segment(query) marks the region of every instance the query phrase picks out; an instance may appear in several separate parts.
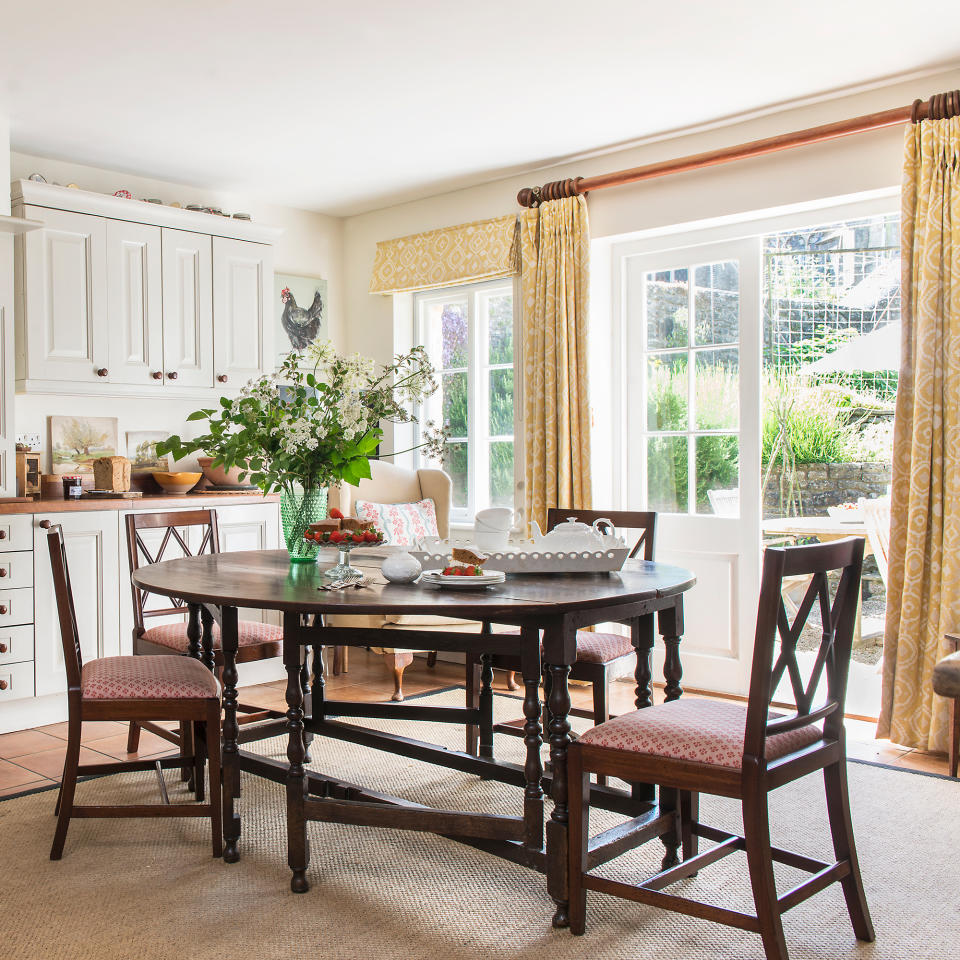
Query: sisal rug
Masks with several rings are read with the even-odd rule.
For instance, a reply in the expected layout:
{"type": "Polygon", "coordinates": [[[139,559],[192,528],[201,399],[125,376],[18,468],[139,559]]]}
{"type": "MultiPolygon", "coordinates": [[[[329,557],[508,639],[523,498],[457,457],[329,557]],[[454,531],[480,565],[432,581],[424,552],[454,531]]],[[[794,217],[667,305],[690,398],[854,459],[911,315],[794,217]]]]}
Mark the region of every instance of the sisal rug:
{"type": "MultiPolygon", "coordinates": [[[[310,892],[300,896],[289,893],[282,786],[245,776],[240,808],[243,818],[242,861],[230,866],[211,858],[206,821],[73,820],[62,862],[49,862],[55,792],[42,792],[0,802],[0,956],[7,960],[154,960],[222,960],[226,958],[427,958],[431,960],[493,958],[648,958],[654,960],[750,960],[764,956],[756,935],[590,893],[586,935],[578,939],[549,925],[553,910],[542,876],[455,842],[420,833],[311,823],[310,892]]],[[[960,956],[957,852],[960,846],[960,783],[858,763],[850,765],[852,805],[866,889],[877,933],[876,944],[861,944],[854,938],[837,884],[786,914],[785,931],[792,960],[943,959],[960,956]]],[[[435,806],[520,813],[519,790],[348,744],[317,740],[311,767],[435,806]]],[[[831,854],[820,778],[813,776],[772,794],[773,842],[827,860],[831,854]]],[[[733,855],[674,888],[712,902],[744,908],[752,906],[743,855],[733,855]]],[[[150,773],[92,780],[78,787],[79,802],[156,800],[156,778],[150,773]]],[[[447,725],[368,721],[373,725],[461,748],[463,729],[447,725]]],[[[662,850],[656,842],[606,866],[609,875],[623,877],[653,872],[662,850]]],[[[739,808],[726,800],[702,798],[702,819],[739,831],[739,808]]],[[[518,738],[497,737],[497,755],[514,759],[523,748],[518,738]]],[[[518,716],[516,699],[496,697],[498,720],[518,716]]],[[[463,691],[447,691],[425,699],[440,706],[462,704],[463,691]]],[[[778,866],[778,884],[786,889],[803,875],[778,866]]],[[[284,756],[284,740],[258,744],[261,752],[284,756]]],[[[168,774],[172,801],[184,788],[168,774]]],[[[616,821],[608,815],[597,815],[595,829],[616,821]]]]}

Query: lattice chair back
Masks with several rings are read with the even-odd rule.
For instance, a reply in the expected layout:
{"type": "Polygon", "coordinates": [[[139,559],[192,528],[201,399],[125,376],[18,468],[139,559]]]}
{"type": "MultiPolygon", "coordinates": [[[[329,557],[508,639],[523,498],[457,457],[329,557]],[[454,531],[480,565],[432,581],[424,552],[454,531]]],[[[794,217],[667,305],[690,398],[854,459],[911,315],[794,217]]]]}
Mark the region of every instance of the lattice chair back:
{"type": "MultiPolygon", "coordinates": [[[[216,512],[213,508],[180,512],[167,512],[148,514],[131,514],[126,517],[126,533],[130,574],[141,567],[166,560],[219,552],[219,535],[216,512]],[[201,536],[197,549],[193,550],[181,531],[185,528],[200,528],[201,536]],[[164,530],[160,543],[151,549],[144,537],[143,530],[164,530]]],[[[147,606],[151,595],[131,582],[136,636],[144,634],[144,621],[149,618],[166,617],[177,614],[184,616],[188,613],[187,605],[178,599],[163,598],[164,606],[152,609],[147,606]]]]}
{"type": "Polygon", "coordinates": [[[61,524],[56,524],[49,528],[47,536],[63,651],[68,686],[68,690],[80,690],[83,661],[81,647],[65,545],[61,524]]]}
{"type": "Polygon", "coordinates": [[[864,544],[863,538],[851,538],[830,543],[791,547],[769,547],[765,552],[753,658],[744,750],[744,764],[752,757],[762,761],[767,737],[823,721],[824,738],[831,740],[842,738],[844,705],[860,587],[864,544]],[[806,679],[797,658],[797,643],[815,605],[820,613],[821,639],[806,679]],[[811,578],[793,621],[789,620],[782,594],[783,579],[807,575],[811,578]],[[796,709],[794,714],[770,718],[771,701],[784,675],[789,681],[796,709]],[[813,704],[825,673],[826,689],[822,704],[813,704]],[[840,575],[836,587],[831,591],[831,573],[840,575]],[[775,659],[778,638],[780,650],[775,659]]]}

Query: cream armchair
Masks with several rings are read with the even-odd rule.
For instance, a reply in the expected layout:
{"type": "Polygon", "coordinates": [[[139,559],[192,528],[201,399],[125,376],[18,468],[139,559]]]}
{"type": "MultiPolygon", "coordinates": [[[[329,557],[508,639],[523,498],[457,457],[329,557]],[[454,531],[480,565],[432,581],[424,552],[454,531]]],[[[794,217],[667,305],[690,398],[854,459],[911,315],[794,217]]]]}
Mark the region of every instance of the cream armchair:
{"type": "MultiPolygon", "coordinates": [[[[452,498],[452,480],[443,470],[429,469],[409,470],[384,461],[371,461],[371,477],[360,482],[356,487],[344,484],[330,489],[329,504],[331,508],[336,507],[346,516],[355,516],[354,502],[359,499],[382,503],[408,503],[430,498],[435,506],[439,536],[445,539],[449,534],[449,520],[452,498]]],[[[442,617],[332,616],[328,619],[331,625],[377,627],[385,631],[401,629],[406,626],[421,627],[440,624],[442,617]]],[[[413,660],[414,650],[390,647],[373,647],[373,651],[384,656],[393,673],[394,683],[393,701],[403,701],[402,678],[404,670],[413,660]]],[[[427,660],[432,667],[436,657],[427,660]]]]}

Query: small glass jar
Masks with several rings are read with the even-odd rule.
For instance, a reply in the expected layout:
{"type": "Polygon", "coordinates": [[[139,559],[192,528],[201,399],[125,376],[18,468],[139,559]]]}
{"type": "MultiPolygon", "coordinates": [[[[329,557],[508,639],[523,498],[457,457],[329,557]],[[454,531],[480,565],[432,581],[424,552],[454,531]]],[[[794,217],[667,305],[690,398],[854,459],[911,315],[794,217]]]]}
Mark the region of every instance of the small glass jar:
{"type": "Polygon", "coordinates": [[[82,495],[82,477],[78,475],[76,476],[65,476],[62,478],[63,484],[63,493],[64,499],[79,499],[82,495]]]}

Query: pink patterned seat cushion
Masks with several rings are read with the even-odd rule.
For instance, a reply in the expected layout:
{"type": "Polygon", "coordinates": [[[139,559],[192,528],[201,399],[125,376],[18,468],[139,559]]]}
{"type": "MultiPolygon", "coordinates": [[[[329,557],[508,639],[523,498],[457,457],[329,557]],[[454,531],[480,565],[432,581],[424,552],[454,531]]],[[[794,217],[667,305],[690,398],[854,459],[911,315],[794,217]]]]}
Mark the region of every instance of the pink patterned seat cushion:
{"type": "Polygon", "coordinates": [[[372,523],[379,529],[383,531],[387,542],[394,545],[411,546],[425,537],[439,537],[435,504],[431,498],[412,503],[385,504],[362,500],[355,500],[356,515],[360,519],[372,523]]]}
{"type": "Polygon", "coordinates": [[[120,656],[97,659],[83,665],[81,680],[83,698],[92,700],[191,699],[219,697],[219,686],[213,674],[198,661],[188,657],[159,655],[155,656],[120,656]]]}
{"type": "MultiPolygon", "coordinates": [[[[577,631],[577,662],[608,663],[633,652],[632,643],[630,637],[617,634],[585,631],[577,631]]],[[[504,631],[505,635],[519,635],[518,630],[504,631]]]]}
{"type": "MultiPolygon", "coordinates": [[[[738,769],[742,767],[747,706],[736,703],[684,697],[675,701],[625,714],[590,729],[578,739],[581,744],[738,769]]],[[[767,737],[766,758],[769,762],[821,739],[821,731],[816,725],[767,737]]]]}
{"type": "MultiPolygon", "coordinates": [[[[151,643],[181,652],[187,652],[189,642],[186,631],[187,626],[186,621],[160,625],[146,630],[141,638],[151,643]]],[[[240,621],[238,625],[239,647],[272,642],[276,644],[279,652],[283,634],[282,628],[271,624],[253,621],[240,621]]],[[[219,625],[214,621],[213,628],[214,649],[221,649],[219,625]]]]}

